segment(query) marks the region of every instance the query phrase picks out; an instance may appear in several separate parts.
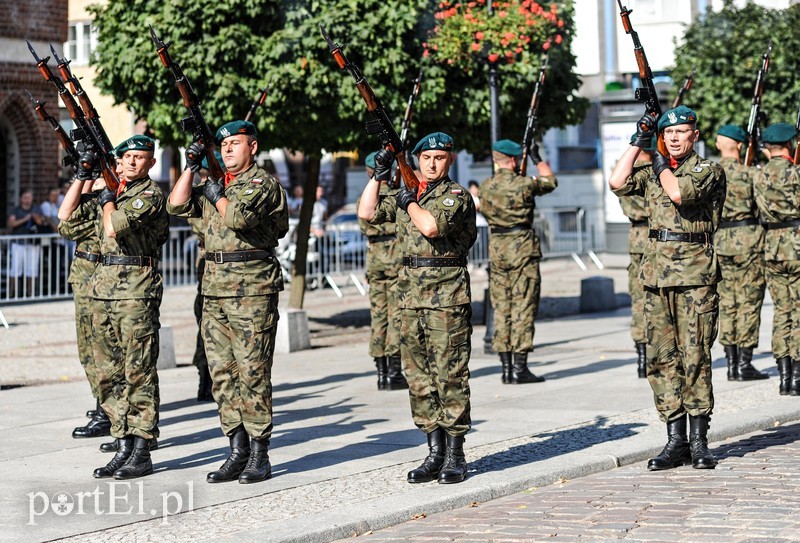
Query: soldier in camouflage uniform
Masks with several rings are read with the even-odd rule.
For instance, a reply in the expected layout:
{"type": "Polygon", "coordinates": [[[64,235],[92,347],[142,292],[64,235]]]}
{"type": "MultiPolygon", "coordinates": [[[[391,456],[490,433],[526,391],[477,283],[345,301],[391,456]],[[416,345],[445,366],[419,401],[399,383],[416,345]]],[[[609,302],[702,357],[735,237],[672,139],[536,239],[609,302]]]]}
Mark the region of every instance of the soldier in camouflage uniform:
{"type": "MultiPolygon", "coordinates": [[[[98,390],[102,407],[112,420],[111,435],[118,439],[118,451],[107,465],[94,471],[94,476],[127,479],[151,474],[150,440],[158,437],[159,386],[156,365],[159,349],[159,309],[163,291],[163,280],[157,265],[160,251],[168,236],[168,220],[163,192],[147,173],[156,164],[153,156],[155,141],[147,136],[138,135],[130,138],[116,149],[122,160],[123,173],[117,192],[105,188],[96,199],[102,211],[96,222],[99,231],[101,257],[92,279],[91,292],[100,307],[94,314],[95,358],[98,368],[98,390]]],[[[87,152],[81,158],[78,177],[91,176],[95,157],[87,152]]]]}
{"type": "Polygon", "coordinates": [[[778,123],[765,129],[761,138],[771,159],[757,174],[754,183],[755,199],[766,231],[765,240],[766,280],[774,305],[772,348],[779,370],[780,378],[779,391],[781,395],[800,396],[800,168],[793,164],[793,146],[797,134],[794,126],[786,123],[778,123]]]}
{"type": "MultiPolygon", "coordinates": [[[[647,244],[648,226],[648,220],[644,197],[636,194],[620,196],[619,200],[624,213],[631,223],[629,234],[628,247],[630,261],[627,268],[629,292],[631,299],[631,334],[637,353],[637,374],[639,378],[647,378],[646,365],[647,361],[646,352],[646,328],[644,314],[644,286],[641,279],[641,261],[647,244]]],[[[642,148],[633,166],[634,175],[640,170],[650,167],[652,160],[652,154],[656,149],[656,138],[652,138],[649,145],[642,148]]],[[[636,134],[631,137],[631,144],[636,140],[636,134]]]]}
{"type": "Polygon", "coordinates": [[[609,180],[612,189],[617,195],[637,194],[644,195],[650,228],[642,265],[642,277],[645,288],[645,314],[647,329],[648,376],[660,417],[667,425],[668,441],[662,452],[648,462],[648,470],[668,469],[690,462],[695,469],[715,468],[717,461],[707,448],[707,431],[714,404],[711,374],[711,349],[717,333],[718,301],[716,290],[719,272],[712,236],[718,225],[725,195],[725,173],[721,166],[697,155],[692,148],[700,135],[696,127],[697,115],[690,108],[680,106],[663,113],[657,125],[668,156],[655,152],[651,167],[634,172],[633,166],[641,148],[646,147],[656,132],[656,121],[647,113],[639,120],[636,139],[616,165],[609,180]],[[686,439],[688,413],[690,433],[686,439]]]}
{"type": "MultiPolygon", "coordinates": [[[[408,385],[402,371],[400,351],[400,313],[396,301],[396,292],[398,272],[402,264],[401,254],[396,242],[395,223],[389,222],[373,225],[360,218],[359,223],[362,234],[368,238],[366,261],[366,272],[369,284],[371,331],[369,353],[374,359],[377,370],[377,390],[390,390],[407,389],[408,385]]],[[[379,199],[394,199],[398,189],[384,181],[380,183],[379,199]]],[[[366,156],[365,163],[368,177],[372,177],[375,167],[374,152],[366,156]]]]}
{"type": "Polygon", "coordinates": [[[358,211],[359,217],[373,223],[396,222],[396,235],[404,258],[398,279],[398,304],[401,309],[401,354],[408,381],[412,415],[416,426],[426,434],[430,453],[420,467],[407,473],[409,483],[427,482],[436,479],[441,483],[456,483],[466,479],[467,467],[463,450],[464,436],[471,428],[469,378],[469,362],[471,347],[471,298],[469,274],[466,267],[468,253],[477,236],[475,207],[470,193],[447,176],[455,157],[453,139],[447,134],[435,132],[420,140],[412,152],[418,157],[422,179],[416,193],[402,187],[394,199],[380,197],[380,182],[389,180],[393,156],[383,149],[375,157],[376,166],[374,174],[362,193],[358,211]]]}
{"type": "Polygon", "coordinates": [[[523,148],[520,144],[507,139],[498,141],[493,145],[494,176],[481,183],[481,210],[490,227],[490,297],[493,304],[494,325],[493,348],[499,355],[502,367],[502,383],[507,384],[537,383],[546,380],[532,373],[527,366],[528,353],[533,350],[534,324],[539,305],[541,280],[539,266],[541,255],[539,239],[532,225],[536,197],[552,192],[557,186],[557,180],[548,164],[538,156],[538,151],[532,155],[540,175],[536,177],[524,177],[516,174],[523,148]]]}
{"type": "Polygon", "coordinates": [[[720,316],[720,341],[724,348],[727,360],[727,379],[742,381],[766,379],[768,375],[759,371],[751,365],[753,350],[758,345],[761,310],[765,289],[763,242],[764,231],[757,219],[757,209],[753,193],[753,179],[757,170],[742,164],[740,159],[742,144],[748,140],[744,129],[734,125],[724,125],[717,131],[716,146],[721,155],[720,163],[726,172],[727,192],[720,225],[713,239],[718,256],[722,280],[718,285],[720,316]]]}
{"type": "Polygon", "coordinates": [[[278,293],[284,289],[281,268],[275,253],[275,247],[288,230],[288,212],[285,193],[277,180],[258,167],[255,161],[258,145],[255,125],[245,121],[233,121],[222,126],[216,133],[226,170],[223,180],[209,178],[205,184],[202,198],[192,191],[193,169],[197,168],[206,151],[199,142],[193,143],[186,152],[187,168],[177,182],[168,202],[169,213],[185,218],[202,217],[205,229],[206,266],[202,284],[203,304],[202,331],[212,382],[212,393],[218,405],[221,427],[230,442],[231,453],[221,467],[207,475],[207,482],[214,483],[236,480],[243,484],[259,482],[272,477],[268,451],[273,424],[272,411],[272,367],[278,316],[278,293]]]}

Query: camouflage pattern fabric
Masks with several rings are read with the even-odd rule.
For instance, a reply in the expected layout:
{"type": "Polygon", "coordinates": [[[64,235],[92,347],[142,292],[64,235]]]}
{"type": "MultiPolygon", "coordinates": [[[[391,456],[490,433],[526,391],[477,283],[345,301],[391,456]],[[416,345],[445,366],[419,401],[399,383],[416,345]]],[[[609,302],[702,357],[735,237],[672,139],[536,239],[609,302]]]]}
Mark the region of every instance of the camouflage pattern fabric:
{"type": "Polygon", "coordinates": [[[766,262],[766,279],[774,305],[773,326],[771,339],[773,355],[776,359],[789,356],[794,360],[800,360],[800,318],[798,314],[800,306],[800,260],[794,260],[776,261],[772,260],[766,262]]]}
{"type": "Polygon", "coordinates": [[[198,283],[197,290],[193,306],[193,310],[198,329],[196,340],[196,346],[192,361],[193,365],[199,369],[207,369],[208,363],[203,340],[201,324],[202,316],[203,299],[202,290],[202,283],[205,267],[204,232],[204,228],[202,218],[192,218],[187,220],[193,233],[198,240],[198,246],[197,255],[195,263],[195,271],[198,283]]]}
{"type": "MultiPolygon", "coordinates": [[[[648,217],[644,197],[639,195],[629,195],[618,198],[624,213],[632,223],[645,221],[645,225],[636,225],[632,224],[629,232],[628,247],[630,261],[627,268],[628,274],[628,286],[631,299],[631,337],[635,343],[646,344],[646,334],[644,314],[644,288],[641,278],[641,261],[647,245],[649,227],[647,223],[648,217]]],[[[650,166],[650,161],[637,160],[634,166],[634,172],[650,166]]]]}
{"type": "Polygon", "coordinates": [[[540,280],[539,261],[541,257],[540,241],[532,225],[535,198],[553,191],[557,186],[556,176],[523,177],[508,169],[499,169],[495,175],[481,183],[481,210],[491,229],[523,226],[527,229],[502,233],[492,231],[489,239],[490,271],[490,297],[493,305],[494,319],[493,349],[497,352],[532,352],[535,330],[534,323],[540,300],[540,280]]]}

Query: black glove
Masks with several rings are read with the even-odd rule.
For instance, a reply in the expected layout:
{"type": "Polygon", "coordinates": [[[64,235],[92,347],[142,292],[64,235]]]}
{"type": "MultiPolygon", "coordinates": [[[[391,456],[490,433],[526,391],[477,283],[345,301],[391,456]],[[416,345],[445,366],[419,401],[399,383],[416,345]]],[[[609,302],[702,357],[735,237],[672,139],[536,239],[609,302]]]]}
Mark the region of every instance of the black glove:
{"type": "Polygon", "coordinates": [[[635,138],[631,144],[632,145],[641,148],[645,148],[650,147],[652,139],[656,132],[656,121],[650,114],[646,113],[637,123],[637,130],[635,138]]]}
{"type": "Polygon", "coordinates": [[[212,205],[216,206],[217,202],[225,196],[224,188],[220,181],[209,177],[206,181],[203,190],[204,195],[212,205]]]}
{"type": "Polygon", "coordinates": [[[381,181],[388,181],[391,176],[391,167],[394,160],[393,154],[385,149],[381,149],[377,153],[374,158],[376,166],[373,175],[374,179],[381,181]]]}
{"type": "Polygon", "coordinates": [[[193,172],[198,172],[202,167],[202,162],[205,155],[205,147],[200,141],[195,141],[185,150],[186,167],[190,169],[193,172]]]}
{"type": "Polygon", "coordinates": [[[529,156],[532,161],[534,165],[538,165],[542,160],[540,153],[540,149],[538,143],[535,141],[533,141],[530,147],[529,152],[529,156]]]}
{"type": "Polygon", "coordinates": [[[110,189],[106,187],[99,193],[98,198],[98,204],[101,209],[108,203],[112,203],[115,202],[116,197],[115,193],[110,190],[110,189]]]}
{"type": "Polygon", "coordinates": [[[668,158],[663,156],[660,152],[656,151],[653,155],[652,164],[651,166],[656,177],[658,179],[661,173],[666,170],[670,169],[669,160],[668,158]]]}
{"type": "Polygon", "coordinates": [[[77,167],[76,177],[81,181],[89,181],[97,178],[96,167],[97,158],[94,152],[90,151],[85,151],[80,154],[77,167]]]}
{"type": "Polygon", "coordinates": [[[417,199],[416,194],[403,186],[400,189],[396,195],[396,199],[398,208],[402,209],[407,212],[408,206],[412,203],[416,203],[417,199]]]}

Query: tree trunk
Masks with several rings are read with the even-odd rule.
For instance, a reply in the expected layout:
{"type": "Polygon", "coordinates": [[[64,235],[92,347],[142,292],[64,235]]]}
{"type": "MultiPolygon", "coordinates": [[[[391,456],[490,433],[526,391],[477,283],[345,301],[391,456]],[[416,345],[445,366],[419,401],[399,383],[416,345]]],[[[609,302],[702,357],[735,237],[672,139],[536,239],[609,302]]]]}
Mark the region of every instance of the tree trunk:
{"type": "Polygon", "coordinates": [[[298,224],[296,228],[296,249],[292,272],[292,277],[288,307],[302,310],[306,284],[306,276],[308,245],[313,208],[316,198],[316,193],[319,181],[321,154],[314,154],[307,157],[307,175],[303,189],[303,199],[298,224]]]}

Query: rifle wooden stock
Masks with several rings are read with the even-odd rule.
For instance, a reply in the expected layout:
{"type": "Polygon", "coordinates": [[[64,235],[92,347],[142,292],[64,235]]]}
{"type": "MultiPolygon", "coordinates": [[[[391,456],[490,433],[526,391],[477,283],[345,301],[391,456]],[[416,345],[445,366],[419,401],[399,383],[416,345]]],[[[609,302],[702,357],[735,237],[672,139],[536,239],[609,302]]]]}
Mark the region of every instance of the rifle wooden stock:
{"type": "Polygon", "coordinates": [[[683,84],[679,90],[677,95],[673,102],[671,107],[674,109],[682,104],[685,94],[690,90],[695,76],[696,70],[694,67],[692,71],[685,79],[683,84]]]}
{"type": "Polygon", "coordinates": [[[255,114],[259,107],[263,105],[268,94],[270,87],[269,82],[266,87],[261,92],[259,96],[251,105],[244,119],[245,121],[250,122],[255,118],[255,114]]]}
{"type": "Polygon", "coordinates": [[[746,149],[744,163],[749,166],[754,163],[757,152],[757,145],[759,134],[759,121],[761,101],[764,89],[764,82],[769,69],[770,59],[772,44],[771,39],[768,43],[766,52],[761,56],[762,62],[756,77],[747,128],[747,135],[748,139],[746,149]]]}
{"type": "Polygon", "coordinates": [[[527,120],[522,143],[522,154],[518,170],[519,175],[526,176],[527,172],[527,165],[530,147],[532,144],[538,122],[538,110],[541,99],[542,90],[546,79],[546,72],[549,60],[549,53],[545,53],[540,63],[539,74],[532,96],[530,105],[527,116],[527,120]]]}
{"type": "Polygon", "coordinates": [[[65,150],[66,154],[62,162],[64,166],[70,166],[77,167],[79,156],[74,144],[58,121],[46,111],[45,107],[46,101],[37,101],[28,91],[28,95],[33,104],[38,117],[43,121],[48,123],[51,127],[62,148],[65,150]]]}
{"type": "MultiPolygon", "coordinates": [[[[400,140],[405,148],[405,157],[406,166],[410,167],[412,160],[409,149],[408,135],[410,128],[410,123],[413,116],[413,105],[420,91],[423,72],[421,68],[418,75],[414,82],[413,88],[408,100],[401,127],[400,140]]],[[[392,182],[393,187],[399,186],[401,175],[401,169],[398,161],[398,167],[395,172],[392,182]]]]}

